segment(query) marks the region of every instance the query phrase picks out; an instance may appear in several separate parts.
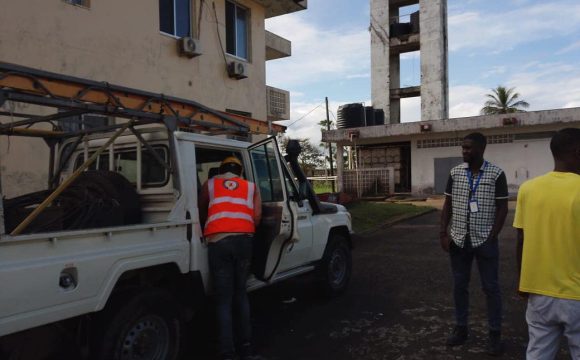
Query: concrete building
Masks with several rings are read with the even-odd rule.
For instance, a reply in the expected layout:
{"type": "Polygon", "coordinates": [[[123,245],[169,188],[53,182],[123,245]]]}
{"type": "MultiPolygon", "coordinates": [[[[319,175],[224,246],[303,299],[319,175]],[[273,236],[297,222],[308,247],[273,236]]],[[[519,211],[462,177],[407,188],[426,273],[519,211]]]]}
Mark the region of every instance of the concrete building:
{"type": "Polygon", "coordinates": [[[401,115],[401,99],[421,96],[421,120],[448,118],[448,74],[447,51],[447,0],[371,0],[371,90],[372,106],[376,109],[383,109],[388,124],[400,123],[401,115]],[[419,51],[421,56],[420,75],[421,81],[419,86],[401,87],[400,64],[401,54],[419,51]],[[411,14],[402,14],[400,9],[419,4],[419,11],[411,14]],[[410,22],[402,21],[409,19],[405,16],[410,16],[410,22]]]}
{"type": "Polygon", "coordinates": [[[554,132],[565,127],[573,127],[580,128],[580,108],[571,108],[500,115],[482,116],[386,125],[323,131],[322,140],[337,143],[337,170],[339,190],[356,193],[360,196],[367,195],[384,195],[388,193],[443,194],[450,168],[462,163],[461,146],[463,136],[475,131],[481,132],[489,138],[485,158],[500,167],[505,171],[511,193],[515,193],[523,182],[553,169],[553,162],[549,146],[550,139],[554,132]],[[346,170],[342,161],[345,145],[354,148],[356,165],[346,170]]]}
{"type": "MultiPolygon", "coordinates": [[[[291,56],[291,42],[265,30],[265,19],[307,9],[307,0],[214,0],[165,0],[151,1],[77,0],[31,1],[4,0],[0,15],[0,61],[93,80],[104,81],[123,86],[194,100],[211,108],[252,117],[262,121],[289,119],[289,95],[287,91],[266,86],[265,61],[291,56]]],[[[19,194],[41,189],[46,183],[46,173],[37,173],[35,169],[46,169],[48,159],[42,139],[37,142],[7,141],[4,137],[0,151],[0,157],[10,151],[31,154],[27,162],[18,164],[2,162],[3,188],[10,193],[19,194]]],[[[35,107],[28,105],[11,108],[7,102],[1,112],[35,114],[35,107]]],[[[0,116],[0,122],[14,121],[14,116],[0,116]]],[[[94,117],[86,120],[110,122],[115,119],[99,119],[94,117]]]]}

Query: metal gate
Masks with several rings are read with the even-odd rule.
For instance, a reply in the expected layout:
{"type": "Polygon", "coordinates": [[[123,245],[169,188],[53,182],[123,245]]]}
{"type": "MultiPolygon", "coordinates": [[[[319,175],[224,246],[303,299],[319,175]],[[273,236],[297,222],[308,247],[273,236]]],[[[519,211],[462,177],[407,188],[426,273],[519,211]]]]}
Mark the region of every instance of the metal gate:
{"type": "Polygon", "coordinates": [[[391,167],[387,167],[383,168],[360,169],[354,170],[344,170],[343,175],[343,191],[358,196],[356,197],[371,196],[380,196],[390,194],[394,192],[394,169],[391,167]]]}

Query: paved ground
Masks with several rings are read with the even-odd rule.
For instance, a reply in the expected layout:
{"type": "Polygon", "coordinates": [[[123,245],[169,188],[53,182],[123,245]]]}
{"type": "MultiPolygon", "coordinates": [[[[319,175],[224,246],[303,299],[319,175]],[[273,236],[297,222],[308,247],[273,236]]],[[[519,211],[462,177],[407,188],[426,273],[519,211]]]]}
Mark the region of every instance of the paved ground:
{"type": "MultiPolygon", "coordinates": [[[[471,307],[471,339],[463,346],[451,350],[443,345],[452,324],[451,278],[447,255],[440,249],[438,241],[438,220],[441,212],[434,212],[414,219],[355,238],[355,249],[353,253],[353,274],[349,288],[342,296],[334,299],[324,298],[312,278],[307,276],[295,279],[252,293],[250,298],[253,314],[254,339],[258,352],[268,360],[338,360],[361,359],[369,360],[458,359],[474,360],[490,358],[483,353],[487,334],[484,295],[480,289],[477,269],[472,272],[471,307]]],[[[516,284],[514,251],[515,231],[507,225],[501,237],[501,283],[504,296],[504,335],[507,350],[502,359],[523,359],[527,338],[527,331],[524,317],[525,303],[515,295],[516,284]]],[[[183,339],[184,353],[180,360],[210,360],[214,342],[210,325],[210,313],[206,311],[206,319],[195,319],[195,331],[186,333],[183,339]]],[[[50,360],[80,359],[77,355],[71,357],[62,355],[50,360]]],[[[557,359],[570,359],[563,349],[557,359]]],[[[511,224],[512,210],[506,224],[511,224]]]]}
{"type": "MultiPolygon", "coordinates": [[[[452,316],[451,281],[447,255],[440,250],[437,238],[439,211],[361,237],[356,237],[356,246],[353,256],[354,269],[350,287],[346,293],[339,298],[328,300],[320,296],[315,284],[308,278],[297,279],[255,292],[251,297],[256,346],[261,354],[272,360],[301,359],[490,359],[483,353],[487,334],[484,297],[480,288],[477,270],[472,272],[471,309],[471,338],[466,345],[450,350],[442,344],[453,324],[452,316]],[[294,297],[292,304],[283,302],[294,297]]],[[[515,232],[507,225],[501,240],[501,283],[504,296],[504,335],[507,350],[504,359],[523,359],[527,336],[524,314],[526,304],[515,295],[516,280],[514,250],[515,232]]],[[[558,359],[568,359],[563,350],[558,359]]],[[[510,211],[509,225],[514,215],[510,211]]]]}

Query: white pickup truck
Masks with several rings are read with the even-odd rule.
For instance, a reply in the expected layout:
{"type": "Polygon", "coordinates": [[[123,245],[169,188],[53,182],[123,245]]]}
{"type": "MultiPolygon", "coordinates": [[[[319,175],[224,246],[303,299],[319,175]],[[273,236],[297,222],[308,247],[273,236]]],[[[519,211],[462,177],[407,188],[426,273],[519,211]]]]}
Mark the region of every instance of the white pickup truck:
{"type": "Polygon", "coordinates": [[[202,184],[213,175],[221,160],[227,156],[237,156],[244,163],[244,176],[258,185],[263,203],[263,220],[258,230],[254,246],[253,273],[248,282],[249,289],[255,289],[317,269],[328,293],[340,293],[348,284],[351,268],[351,217],[343,206],[319,202],[296,165],[297,150],[283,158],[273,137],[255,144],[181,131],[168,131],[165,127],[153,126],[132,132],[122,131],[113,143],[104,147],[113,133],[95,134],[62,142],[53,157],[53,169],[60,169],[54,185],[61,184],[94,155],[95,161],[33,221],[17,235],[10,233],[51,191],[41,192],[4,200],[3,216],[4,230],[0,237],[0,359],[17,359],[26,352],[31,331],[40,329],[53,333],[67,333],[69,337],[78,341],[90,358],[102,360],[135,359],[175,360],[179,355],[180,333],[184,323],[190,319],[205,296],[210,293],[207,252],[198,218],[197,198],[202,184]]]}

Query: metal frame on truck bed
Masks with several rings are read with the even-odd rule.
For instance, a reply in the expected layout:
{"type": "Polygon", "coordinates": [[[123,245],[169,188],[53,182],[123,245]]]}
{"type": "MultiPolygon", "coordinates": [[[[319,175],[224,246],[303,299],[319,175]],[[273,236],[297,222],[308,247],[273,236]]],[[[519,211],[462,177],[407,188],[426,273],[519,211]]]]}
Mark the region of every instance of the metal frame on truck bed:
{"type": "MultiPolygon", "coordinates": [[[[94,162],[96,158],[126,130],[130,130],[150,152],[154,158],[171,172],[172,167],[162,160],[140,134],[135,127],[152,124],[163,124],[167,127],[170,139],[176,129],[210,135],[237,134],[265,134],[271,131],[282,132],[285,127],[239,115],[221,112],[192,101],[110,84],[106,82],[98,82],[34,69],[12,64],[0,62],[0,106],[9,101],[59,108],[58,113],[42,116],[0,111],[0,115],[28,118],[0,125],[0,135],[38,137],[42,137],[50,148],[49,189],[53,189],[63,168],[54,169],[55,148],[59,140],[76,137],[75,148],[80,144],[84,136],[94,133],[100,133],[117,130],[104,145],[100,148],[71,176],[62,183],[18,226],[10,234],[18,235],[65,189],[84,171],[94,162]],[[66,118],[76,117],[85,114],[97,114],[129,119],[125,123],[67,132],[59,128],[53,121],[66,118]],[[50,122],[54,130],[31,129],[32,125],[50,122]]],[[[0,233],[4,233],[4,221],[0,225],[0,233]]],[[[175,142],[169,141],[170,146],[175,142]]],[[[68,159],[60,163],[65,164],[68,159]]]]}

